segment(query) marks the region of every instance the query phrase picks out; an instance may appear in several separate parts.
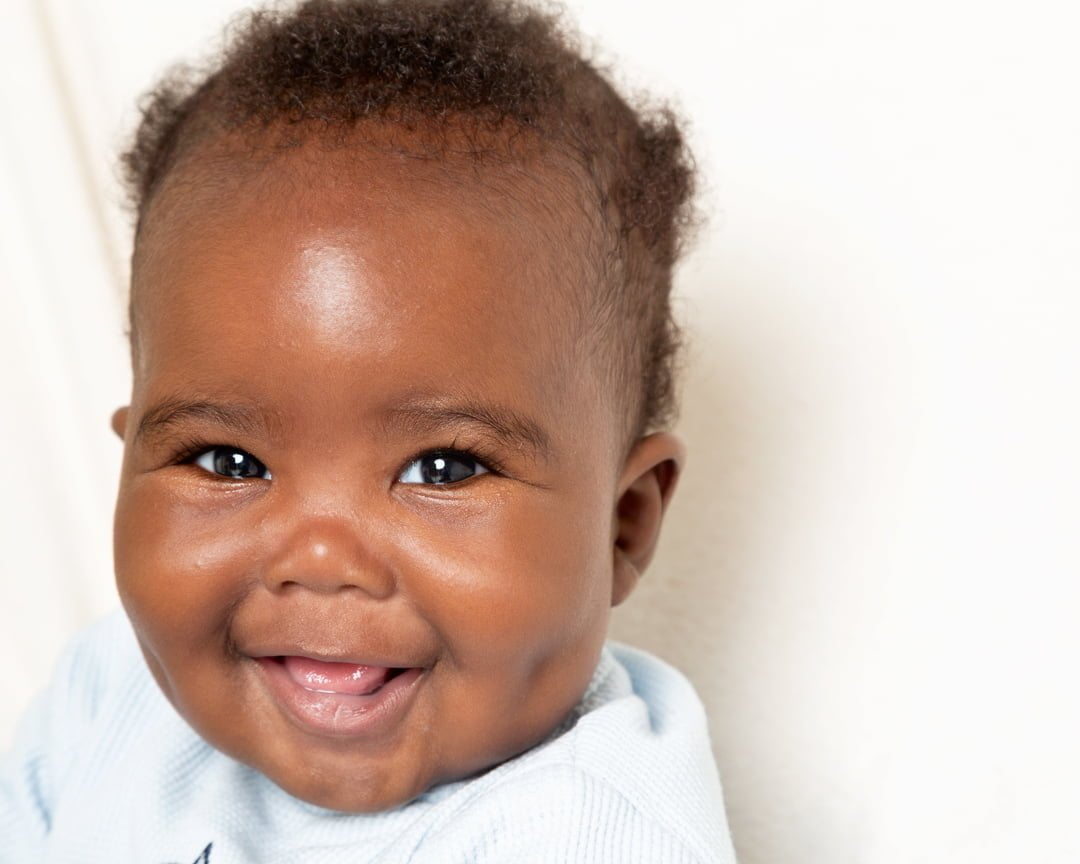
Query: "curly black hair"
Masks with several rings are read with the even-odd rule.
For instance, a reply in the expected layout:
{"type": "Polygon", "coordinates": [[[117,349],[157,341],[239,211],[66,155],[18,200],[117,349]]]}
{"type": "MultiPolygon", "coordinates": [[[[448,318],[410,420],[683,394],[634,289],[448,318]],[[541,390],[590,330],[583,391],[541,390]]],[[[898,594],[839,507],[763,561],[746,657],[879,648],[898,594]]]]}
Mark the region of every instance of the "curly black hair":
{"type": "Polygon", "coordinates": [[[490,130],[510,128],[566,152],[581,170],[604,232],[601,284],[592,300],[598,321],[606,322],[618,361],[615,386],[625,388],[634,437],[671,423],[675,409],[675,369],[680,337],[670,305],[672,271],[693,220],[694,167],[678,123],[670,109],[635,109],[584,54],[558,14],[509,0],[309,0],[297,6],[254,11],[236,24],[224,50],[206,68],[177,68],[142,99],[140,121],[129,150],[121,158],[136,223],[136,244],[154,198],[168,176],[189,159],[199,160],[199,147],[232,130],[262,131],[262,147],[279,147],[310,135],[346,136],[368,119],[436,131],[452,121],[490,130]]]}

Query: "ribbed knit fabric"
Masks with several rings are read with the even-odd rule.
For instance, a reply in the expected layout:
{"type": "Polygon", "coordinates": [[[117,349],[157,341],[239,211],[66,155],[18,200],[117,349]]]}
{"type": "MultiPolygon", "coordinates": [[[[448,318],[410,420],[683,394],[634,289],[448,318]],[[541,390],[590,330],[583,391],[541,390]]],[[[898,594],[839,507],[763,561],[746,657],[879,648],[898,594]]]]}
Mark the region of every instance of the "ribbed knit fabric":
{"type": "Polygon", "coordinates": [[[640,651],[612,643],[606,648],[585,697],[567,722],[543,744],[473,779],[438,786],[404,806],[379,814],[343,814],[298,801],[257,772],[209,747],[179,717],[151,679],[126,620],[119,613],[92,627],[67,651],[50,688],[38,698],[22,724],[13,749],[0,764],[0,864],[341,864],[571,862],[723,864],[734,861],[702,707],[690,684],[676,670],[640,651]]]}

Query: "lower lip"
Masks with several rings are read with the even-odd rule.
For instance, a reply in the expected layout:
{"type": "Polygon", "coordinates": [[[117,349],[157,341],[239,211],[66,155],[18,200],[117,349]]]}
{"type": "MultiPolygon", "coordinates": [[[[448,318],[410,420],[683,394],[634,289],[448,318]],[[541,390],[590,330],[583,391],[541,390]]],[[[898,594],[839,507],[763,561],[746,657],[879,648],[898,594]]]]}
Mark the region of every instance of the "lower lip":
{"type": "Polygon", "coordinates": [[[371,694],[359,695],[319,692],[305,688],[294,681],[279,660],[269,657],[254,658],[276,703],[293,723],[306,731],[338,737],[373,736],[394,727],[405,713],[425,670],[421,668],[410,668],[392,678],[371,694]]]}

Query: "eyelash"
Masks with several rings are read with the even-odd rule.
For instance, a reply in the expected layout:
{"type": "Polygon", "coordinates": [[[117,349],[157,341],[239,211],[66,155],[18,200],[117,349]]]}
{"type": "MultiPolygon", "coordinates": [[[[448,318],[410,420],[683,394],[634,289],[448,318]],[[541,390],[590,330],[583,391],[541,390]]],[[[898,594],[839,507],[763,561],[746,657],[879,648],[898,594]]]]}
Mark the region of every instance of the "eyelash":
{"type": "Polygon", "coordinates": [[[168,465],[177,465],[193,463],[197,457],[210,450],[220,447],[233,446],[222,444],[212,444],[196,439],[177,439],[173,446],[171,455],[168,460],[168,465]]]}
{"type": "MultiPolygon", "coordinates": [[[[399,468],[395,477],[403,476],[407,468],[423,457],[437,454],[452,457],[463,457],[480,465],[489,473],[499,475],[506,474],[502,463],[483,448],[475,446],[470,448],[460,447],[456,438],[449,447],[439,447],[427,448],[418,452],[405,461],[399,468]]],[[[172,455],[169,460],[170,465],[194,464],[201,455],[218,448],[233,449],[249,453],[236,445],[208,442],[195,439],[178,439],[174,446],[172,455]]],[[[424,484],[428,485],[457,485],[455,484],[424,484]]]]}
{"type": "Polygon", "coordinates": [[[411,467],[423,458],[440,456],[452,458],[468,462],[473,462],[483,470],[472,476],[452,483],[437,484],[410,483],[405,485],[440,486],[452,486],[463,485],[483,473],[502,474],[501,468],[493,458],[482,455],[476,449],[470,450],[453,446],[446,448],[431,448],[421,451],[410,458],[399,468],[396,477],[402,478],[411,467]]]}

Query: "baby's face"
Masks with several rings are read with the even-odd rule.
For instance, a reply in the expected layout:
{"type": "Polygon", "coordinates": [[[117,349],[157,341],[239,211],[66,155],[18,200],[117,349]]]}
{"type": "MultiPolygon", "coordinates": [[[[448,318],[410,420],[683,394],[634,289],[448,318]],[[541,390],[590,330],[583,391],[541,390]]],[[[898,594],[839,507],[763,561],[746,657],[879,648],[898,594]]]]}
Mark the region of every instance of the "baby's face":
{"type": "MultiPolygon", "coordinates": [[[[163,216],[140,252],[137,370],[132,405],[116,419],[127,443],[114,533],[118,586],[150,667],[167,697],[203,738],[307,801],[341,810],[370,811],[399,805],[441,781],[466,777],[528,748],[548,734],[581,696],[599,655],[611,603],[628,590],[651,545],[634,533],[658,524],[659,510],[637,500],[656,465],[671,465],[679,445],[661,435],[623,460],[621,431],[563,293],[585,270],[575,260],[573,219],[539,181],[530,191],[543,206],[484,205],[484,194],[392,157],[373,159],[352,187],[336,187],[327,169],[292,172],[283,156],[274,183],[253,180],[223,194],[212,186],[187,192],[196,203],[163,216]]],[[[658,501],[670,490],[662,472],[643,494],[658,501]]]]}

